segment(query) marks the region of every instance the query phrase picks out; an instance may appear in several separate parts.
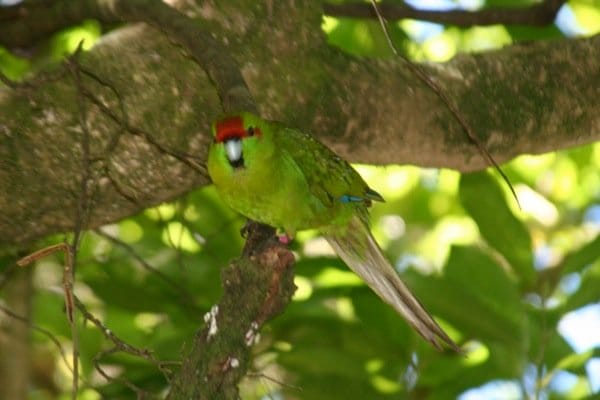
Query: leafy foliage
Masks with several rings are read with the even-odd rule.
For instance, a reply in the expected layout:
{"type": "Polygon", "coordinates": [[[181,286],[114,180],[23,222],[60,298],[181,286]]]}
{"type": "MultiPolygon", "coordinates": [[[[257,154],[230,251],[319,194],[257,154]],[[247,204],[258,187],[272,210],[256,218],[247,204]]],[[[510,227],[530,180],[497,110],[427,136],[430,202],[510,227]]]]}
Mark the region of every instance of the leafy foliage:
{"type": "MultiPolygon", "coordinates": [[[[557,167],[578,157],[581,149],[554,155],[544,168],[517,179],[524,165],[541,162],[546,157],[522,157],[505,166],[520,194],[527,181],[539,182],[538,192],[547,206],[557,210],[566,208],[550,226],[527,211],[530,200],[521,196],[523,211],[513,211],[515,201],[486,171],[462,176],[446,170],[439,173],[407,167],[361,168],[373,186],[385,188],[387,177],[410,176],[411,188],[374,211],[373,225],[376,235],[400,256],[396,265],[407,266],[402,275],[415,292],[465,350],[466,356],[434,350],[411,331],[406,324],[323,247],[323,242],[308,231],[295,244],[300,255],[297,265],[297,297],[283,315],[267,326],[256,349],[254,365],[256,372],[243,385],[244,398],[255,398],[279,392],[291,398],[330,399],[355,398],[384,399],[419,393],[430,398],[455,398],[465,391],[499,379],[524,385],[533,365],[545,372],[535,377],[542,390],[560,398],[565,388],[555,388],[553,378],[564,373],[586,380],[586,363],[598,355],[598,348],[578,354],[559,332],[559,325],[565,313],[598,302],[599,265],[598,222],[584,219],[591,205],[573,208],[560,201],[550,202],[544,190],[561,177],[557,167]],[[403,233],[390,226],[389,214],[400,209],[409,221],[403,233]],[[555,255],[549,263],[540,265],[540,251],[548,246],[555,255]],[[478,231],[468,244],[461,240],[460,232],[469,232],[473,220],[478,231]],[[581,284],[566,291],[561,282],[575,274],[581,284]],[[437,216],[435,209],[440,195],[449,211],[437,216]],[[542,179],[553,174],[552,183],[542,179]],[[441,262],[435,253],[446,254],[441,262]]],[[[159,360],[177,360],[202,322],[202,315],[220,298],[219,269],[239,253],[242,243],[238,231],[244,221],[221,206],[212,187],[197,191],[171,205],[164,205],[84,236],[75,291],[91,312],[99,316],[119,338],[137,347],[151,349],[159,360]],[[195,246],[183,243],[195,239],[195,246]]],[[[60,262],[46,262],[37,267],[36,323],[56,334],[67,347],[70,335],[63,312],[63,297],[51,288],[59,284],[60,262]]],[[[131,398],[131,391],[118,380],[107,384],[94,373],[93,357],[112,346],[96,328],[89,325],[80,327],[80,345],[83,376],[97,392],[109,398],[131,398]]],[[[167,387],[166,377],[151,362],[117,352],[100,357],[101,367],[118,366],[118,374],[139,387],[155,392],[167,387]]],[[[581,168],[599,163],[600,145],[595,144],[581,168]]],[[[49,347],[43,336],[36,336],[36,353],[49,347]]],[[[68,386],[68,371],[61,367],[64,374],[64,391],[68,386]]]]}
{"type": "MultiPolygon", "coordinates": [[[[284,314],[263,329],[261,342],[255,347],[254,372],[242,385],[243,398],[337,399],[452,398],[491,382],[506,382],[522,397],[563,399],[592,395],[590,361],[600,359],[598,341],[582,351],[563,330],[566,315],[600,302],[600,143],[577,149],[535,157],[525,155],[504,166],[519,195],[521,210],[496,178],[486,172],[460,175],[451,171],[432,171],[412,167],[360,168],[371,186],[385,195],[387,202],[372,209],[374,233],[411,288],[465,350],[465,356],[434,350],[415,335],[391,308],[381,302],[310,232],[301,234],[294,245],[298,253],[296,298],[284,314]]],[[[150,349],[157,360],[179,360],[201,324],[203,316],[220,297],[219,270],[240,253],[242,218],[223,207],[212,187],[193,192],[175,202],[149,210],[98,231],[86,233],[78,257],[76,295],[117,337],[138,348],[150,349]]],[[[135,397],[126,383],[156,394],[166,390],[169,372],[178,366],[165,363],[162,371],[151,360],[109,350],[114,346],[96,326],[79,325],[79,346],[83,389],[81,399],[123,399],[135,397]],[[95,360],[108,375],[122,379],[106,381],[95,368],[95,360]]],[[[411,58],[430,58],[433,41],[451,43],[444,60],[461,50],[477,48],[472,41],[490,41],[497,45],[506,37],[512,41],[549,38],[561,35],[557,28],[499,28],[495,30],[444,28],[424,41],[415,41],[416,27],[405,21],[391,26],[392,37],[411,58]]],[[[66,350],[73,345],[63,309],[63,297],[57,290],[62,272],[60,257],[39,262],[35,271],[34,324],[52,333],[66,350]]],[[[389,48],[376,22],[347,19],[324,22],[331,43],[355,54],[389,58],[389,48]]],[[[30,396],[34,399],[67,398],[71,372],[48,336],[35,332],[32,347],[35,360],[50,358],[55,376],[35,383],[30,396]]],[[[586,13],[598,12],[598,2],[573,2],[576,15],[595,30],[586,13]]],[[[2,51],[2,67],[11,76],[21,76],[27,67],[2,51]]],[[[54,43],[63,50],[76,41],[62,33],[54,43]]],[[[523,1],[493,1],[487,5],[522,5],[523,1]]],[[[91,36],[99,27],[88,22],[91,36]]],[[[63,238],[47,238],[50,244],[63,238]]]]}

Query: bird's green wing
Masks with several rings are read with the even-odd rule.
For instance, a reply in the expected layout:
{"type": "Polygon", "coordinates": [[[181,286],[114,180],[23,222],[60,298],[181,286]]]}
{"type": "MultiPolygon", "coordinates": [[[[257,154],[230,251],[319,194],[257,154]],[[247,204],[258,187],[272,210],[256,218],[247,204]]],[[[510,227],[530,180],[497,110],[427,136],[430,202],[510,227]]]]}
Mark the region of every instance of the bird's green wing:
{"type": "Polygon", "coordinates": [[[340,157],[331,150],[308,134],[279,125],[277,138],[278,144],[299,168],[306,180],[312,194],[319,199],[324,206],[331,207],[337,202],[347,203],[356,202],[369,205],[371,201],[384,201],[381,195],[369,187],[355,169],[345,160],[340,157]]]}

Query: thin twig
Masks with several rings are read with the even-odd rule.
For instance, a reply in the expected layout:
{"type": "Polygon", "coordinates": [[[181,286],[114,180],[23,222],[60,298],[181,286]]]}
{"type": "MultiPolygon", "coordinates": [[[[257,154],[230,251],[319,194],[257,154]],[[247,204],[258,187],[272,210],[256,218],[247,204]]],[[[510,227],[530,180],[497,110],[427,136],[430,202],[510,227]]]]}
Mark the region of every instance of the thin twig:
{"type": "Polygon", "coordinates": [[[0,81],[10,88],[15,89],[19,88],[18,87],[18,84],[9,78],[0,70],[0,81]]]}
{"type": "Polygon", "coordinates": [[[540,328],[541,338],[539,345],[539,349],[536,359],[535,357],[536,377],[534,397],[535,400],[540,400],[542,392],[550,379],[544,379],[545,371],[545,366],[543,362],[545,357],[546,351],[554,331],[548,328],[547,313],[548,315],[547,301],[549,296],[548,289],[541,293],[541,324],[540,328]]]}
{"type": "Polygon", "coordinates": [[[186,299],[186,304],[191,306],[195,309],[198,309],[195,303],[193,295],[184,287],[175,281],[158,269],[151,265],[141,256],[140,256],[132,246],[100,229],[95,230],[95,232],[102,237],[108,240],[114,244],[120,247],[124,250],[132,257],[145,269],[158,277],[171,287],[177,293],[182,295],[186,299]]]}
{"type": "Polygon", "coordinates": [[[15,264],[11,264],[3,270],[0,274],[0,289],[2,289],[7,283],[18,268],[19,267],[15,264]]]}
{"type": "Polygon", "coordinates": [[[58,251],[64,251],[65,243],[59,243],[57,244],[48,246],[42,249],[36,251],[18,260],[16,263],[19,267],[25,267],[33,262],[50,255],[58,251]]]}
{"type": "MultiPolygon", "coordinates": [[[[77,67],[77,59],[82,49],[83,40],[79,42],[77,49],[73,55],[67,58],[66,66],[71,73],[77,89],[77,104],[78,108],[79,124],[82,129],[81,146],[82,151],[81,160],[82,174],[80,178],[80,188],[77,198],[77,206],[75,212],[72,244],[71,247],[72,266],[69,271],[69,284],[73,285],[78,250],[82,234],[82,229],[86,226],[90,211],[90,201],[89,184],[91,180],[90,149],[90,136],[87,118],[87,111],[85,105],[85,99],[82,92],[83,86],[80,70],[77,67]]],[[[73,345],[73,359],[74,367],[73,380],[72,399],[76,400],[78,391],[78,366],[79,344],[77,325],[74,320],[70,320],[73,345]]]]}
{"type": "Polygon", "coordinates": [[[4,83],[8,87],[14,90],[19,91],[27,92],[28,96],[31,91],[38,90],[39,87],[45,84],[57,81],[63,78],[66,74],[64,70],[58,69],[59,70],[46,71],[38,73],[35,77],[29,78],[24,82],[16,81],[11,79],[0,70],[0,82],[4,83]]]}
{"type": "Polygon", "coordinates": [[[302,392],[303,391],[302,387],[293,385],[290,384],[277,379],[267,375],[261,372],[249,372],[245,375],[248,377],[254,377],[267,380],[284,387],[298,391],[302,392]]]}
{"type": "Polygon", "coordinates": [[[521,208],[517,195],[509,179],[488,151],[477,137],[452,100],[427,74],[421,67],[413,63],[398,52],[389,34],[385,20],[380,12],[377,4],[375,0],[370,0],[373,8],[376,14],[390,48],[395,56],[399,57],[406,63],[410,70],[438,96],[447,107],[456,120],[461,126],[469,139],[477,148],[483,157],[501,176],[504,181],[508,186],[520,209],[521,208]]]}
{"type": "Polygon", "coordinates": [[[122,126],[132,135],[141,137],[161,153],[171,156],[187,165],[205,177],[207,176],[206,167],[203,165],[193,161],[193,156],[168,148],[160,143],[151,135],[138,128],[129,125],[118,116],[89,90],[84,90],[83,92],[86,97],[99,107],[102,112],[116,123],[122,126]]]}
{"type": "Polygon", "coordinates": [[[111,354],[116,353],[120,351],[117,347],[113,347],[102,351],[96,354],[92,360],[92,363],[99,374],[105,378],[109,382],[115,381],[120,383],[126,386],[134,392],[136,393],[136,399],[151,399],[158,398],[158,396],[146,391],[127,379],[120,377],[115,377],[111,376],[101,367],[100,363],[100,359],[111,354]]]}
{"type": "MultiPolygon", "coordinates": [[[[382,2],[378,4],[379,11],[382,16],[389,20],[414,19],[449,25],[464,27],[496,25],[511,25],[546,26],[553,23],[558,12],[566,0],[547,0],[527,7],[486,7],[476,11],[460,10],[434,10],[418,9],[401,2],[382,2]]],[[[357,2],[345,2],[347,3],[334,4],[324,3],[323,8],[325,14],[334,17],[367,18],[377,18],[369,4],[357,2]]]]}
{"type": "Polygon", "coordinates": [[[57,348],[59,352],[61,358],[65,365],[69,371],[73,372],[72,368],[68,361],[66,353],[63,347],[60,342],[54,334],[48,330],[31,322],[28,318],[17,314],[0,304],[0,311],[1,311],[10,317],[27,325],[31,329],[40,333],[46,336],[57,348]]]}
{"type": "Polygon", "coordinates": [[[76,400],[78,387],[78,362],[77,331],[74,319],[73,284],[73,271],[74,255],[73,257],[74,250],[73,246],[63,242],[39,250],[29,255],[24,257],[17,261],[17,265],[24,267],[35,261],[60,251],[64,252],[63,286],[67,318],[71,328],[73,347],[73,353],[72,357],[73,367],[73,380],[72,399],[76,400]]]}
{"type": "Polygon", "coordinates": [[[75,296],[74,297],[75,305],[81,313],[85,320],[92,322],[105,338],[111,342],[116,350],[115,351],[123,352],[129,354],[139,357],[149,362],[156,367],[163,375],[168,383],[169,382],[172,371],[166,367],[169,365],[179,365],[179,362],[158,360],[149,349],[141,349],[127,343],[121,339],[111,330],[105,325],[98,318],[88,311],[84,304],[75,296]]]}
{"type": "Polygon", "coordinates": [[[62,251],[64,255],[63,285],[66,307],[67,316],[69,320],[73,320],[73,307],[72,284],[69,285],[68,278],[68,271],[72,269],[72,248],[65,242],[60,243],[48,246],[26,256],[18,260],[16,264],[21,267],[25,267],[33,262],[46,257],[57,252],[62,251]]]}

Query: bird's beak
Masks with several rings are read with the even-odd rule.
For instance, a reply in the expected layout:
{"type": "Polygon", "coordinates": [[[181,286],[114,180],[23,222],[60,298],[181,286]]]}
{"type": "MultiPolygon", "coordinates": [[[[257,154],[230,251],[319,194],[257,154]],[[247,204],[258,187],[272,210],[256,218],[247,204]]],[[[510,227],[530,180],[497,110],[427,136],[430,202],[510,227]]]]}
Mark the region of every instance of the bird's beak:
{"type": "Polygon", "coordinates": [[[236,168],[243,166],[242,143],[240,139],[236,138],[225,141],[224,145],[225,147],[225,152],[228,160],[230,164],[236,168]]]}

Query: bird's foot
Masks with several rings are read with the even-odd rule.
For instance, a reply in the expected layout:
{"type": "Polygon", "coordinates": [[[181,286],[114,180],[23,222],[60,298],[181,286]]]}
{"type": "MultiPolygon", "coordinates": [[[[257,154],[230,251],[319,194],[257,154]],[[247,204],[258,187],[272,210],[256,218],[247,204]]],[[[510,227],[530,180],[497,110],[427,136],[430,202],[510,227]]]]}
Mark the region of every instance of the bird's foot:
{"type": "Polygon", "coordinates": [[[292,236],[287,234],[285,231],[277,230],[276,235],[279,243],[284,245],[288,245],[292,242],[293,238],[292,236]]]}
{"type": "Polygon", "coordinates": [[[240,230],[240,235],[243,237],[241,238],[247,239],[252,222],[251,220],[247,219],[246,221],[240,230]]]}
{"type": "Polygon", "coordinates": [[[292,239],[286,234],[282,235],[278,235],[277,237],[279,242],[280,243],[284,245],[287,245],[291,243],[292,239]]]}

